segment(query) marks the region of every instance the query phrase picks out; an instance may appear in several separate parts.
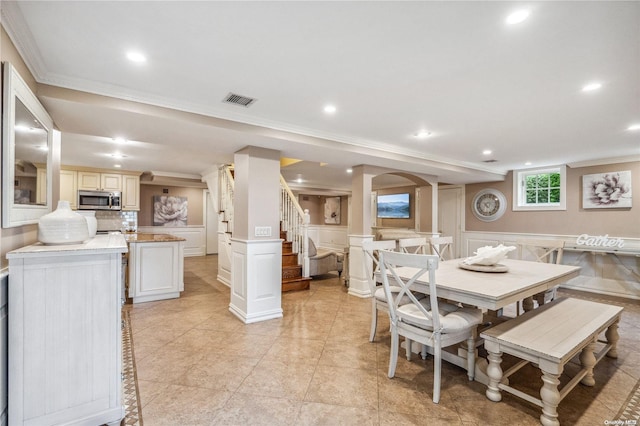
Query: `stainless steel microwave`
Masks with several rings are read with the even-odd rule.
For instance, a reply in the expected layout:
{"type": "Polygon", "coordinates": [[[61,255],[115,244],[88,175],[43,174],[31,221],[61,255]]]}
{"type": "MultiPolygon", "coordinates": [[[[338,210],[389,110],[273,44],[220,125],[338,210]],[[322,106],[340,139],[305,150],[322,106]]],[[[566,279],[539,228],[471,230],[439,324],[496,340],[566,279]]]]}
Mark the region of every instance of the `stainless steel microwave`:
{"type": "Polygon", "coordinates": [[[98,191],[80,190],[78,193],[78,201],[77,206],[78,210],[121,210],[121,191],[98,191]]]}

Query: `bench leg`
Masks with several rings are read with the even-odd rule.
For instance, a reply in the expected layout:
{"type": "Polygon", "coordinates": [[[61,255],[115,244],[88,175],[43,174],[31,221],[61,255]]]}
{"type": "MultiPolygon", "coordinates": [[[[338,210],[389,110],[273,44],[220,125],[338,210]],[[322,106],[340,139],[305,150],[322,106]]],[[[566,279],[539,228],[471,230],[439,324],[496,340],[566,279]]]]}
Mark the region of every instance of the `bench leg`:
{"type": "Polygon", "coordinates": [[[495,353],[493,352],[488,352],[488,357],[489,363],[487,367],[487,374],[489,381],[486,393],[487,398],[495,402],[501,401],[501,394],[498,386],[502,379],[503,372],[500,366],[502,359],[502,352],[495,353]]]}
{"type": "Polygon", "coordinates": [[[597,361],[594,353],[597,336],[593,341],[588,344],[582,351],[580,355],[580,361],[582,366],[586,373],[581,382],[583,385],[590,386],[595,386],[595,380],[593,374],[593,369],[597,361]]]}
{"type": "Polygon", "coordinates": [[[607,354],[608,357],[616,359],[618,357],[617,350],[617,343],[619,339],[618,329],[618,325],[619,319],[608,327],[605,333],[606,338],[608,343],[611,347],[607,354]]]}
{"type": "Polygon", "coordinates": [[[540,391],[540,393],[542,404],[542,414],[540,418],[540,421],[543,426],[559,426],[557,407],[561,398],[558,389],[560,374],[555,374],[544,371],[542,371],[542,377],[543,385],[540,391]]]}

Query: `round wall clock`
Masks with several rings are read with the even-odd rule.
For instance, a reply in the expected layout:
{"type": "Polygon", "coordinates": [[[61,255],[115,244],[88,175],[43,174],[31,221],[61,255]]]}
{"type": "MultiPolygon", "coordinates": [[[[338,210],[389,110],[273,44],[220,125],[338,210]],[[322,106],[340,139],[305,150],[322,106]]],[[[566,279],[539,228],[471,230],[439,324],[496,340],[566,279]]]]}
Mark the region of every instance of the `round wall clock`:
{"type": "Polygon", "coordinates": [[[504,194],[496,189],[489,188],[480,191],[474,196],[471,207],[474,214],[479,220],[488,222],[493,221],[501,217],[506,210],[507,204],[506,198],[504,194]]]}

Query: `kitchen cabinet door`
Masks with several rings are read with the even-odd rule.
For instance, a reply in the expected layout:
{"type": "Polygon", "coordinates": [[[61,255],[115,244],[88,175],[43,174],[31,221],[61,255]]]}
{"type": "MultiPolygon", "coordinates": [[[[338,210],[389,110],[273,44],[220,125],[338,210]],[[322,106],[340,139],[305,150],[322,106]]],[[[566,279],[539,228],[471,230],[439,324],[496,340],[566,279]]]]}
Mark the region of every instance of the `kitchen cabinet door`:
{"type": "Polygon", "coordinates": [[[123,175],[122,190],[122,209],[130,211],[140,211],[140,180],[139,176],[131,175],[123,175]]]}
{"type": "Polygon", "coordinates": [[[79,171],[77,176],[78,184],[78,189],[83,190],[119,191],[122,191],[122,175],[113,173],[99,173],[95,172],[79,171]]]}
{"type": "Polygon", "coordinates": [[[60,170],[60,200],[65,200],[70,202],[70,206],[73,210],[77,209],[77,193],[78,189],[77,180],[77,172],[70,170],[60,170]]]}

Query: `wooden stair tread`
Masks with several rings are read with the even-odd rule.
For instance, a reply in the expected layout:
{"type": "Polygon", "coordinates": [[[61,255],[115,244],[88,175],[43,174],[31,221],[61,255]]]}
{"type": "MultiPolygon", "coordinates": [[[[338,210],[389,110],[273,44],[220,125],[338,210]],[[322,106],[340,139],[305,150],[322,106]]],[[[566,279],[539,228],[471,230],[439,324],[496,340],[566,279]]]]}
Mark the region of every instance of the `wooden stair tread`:
{"type": "Polygon", "coordinates": [[[282,292],[301,290],[307,290],[310,288],[310,284],[311,278],[300,277],[300,278],[284,280],[282,282],[282,292]]]}

